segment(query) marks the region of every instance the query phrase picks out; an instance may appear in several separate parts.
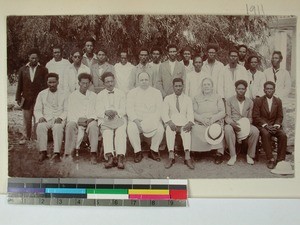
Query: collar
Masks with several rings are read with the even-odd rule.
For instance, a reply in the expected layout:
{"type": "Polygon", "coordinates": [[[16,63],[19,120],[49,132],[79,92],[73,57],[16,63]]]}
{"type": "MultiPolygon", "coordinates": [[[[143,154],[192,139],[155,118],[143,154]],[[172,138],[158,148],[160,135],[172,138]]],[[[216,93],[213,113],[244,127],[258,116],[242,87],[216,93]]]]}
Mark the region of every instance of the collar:
{"type": "MultiPolygon", "coordinates": [[[[114,87],[112,91],[113,92],[116,92],[116,88],[114,87]]],[[[104,91],[105,89],[106,93],[111,92],[111,91],[108,91],[105,87],[104,91]]]]}
{"type": "MultiPolygon", "coordinates": [[[[94,52],[93,55],[92,59],[93,59],[97,60],[97,56],[94,52]]],[[[87,54],[86,56],[86,52],[83,56],[83,58],[87,58],[88,60],[87,54]]]]}
{"type": "MultiPolygon", "coordinates": [[[[25,65],[28,67],[30,67],[30,63],[29,62],[25,65]]],[[[40,64],[38,61],[37,65],[33,68],[37,68],[35,67],[40,66],[40,64]]]]}
{"type": "Polygon", "coordinates": [[[138,68],[142,68],[146,67],[146,68],[150,67],[149,63],[146,63],[146,65],[144,67],[140,62],[137,66],[138,68]]]}

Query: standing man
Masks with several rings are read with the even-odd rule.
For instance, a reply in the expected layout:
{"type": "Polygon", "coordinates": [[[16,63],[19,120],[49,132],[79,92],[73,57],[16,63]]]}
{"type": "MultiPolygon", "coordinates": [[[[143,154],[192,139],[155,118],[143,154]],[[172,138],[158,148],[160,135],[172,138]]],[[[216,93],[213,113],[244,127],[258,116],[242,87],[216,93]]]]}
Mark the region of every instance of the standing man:
{"type": "Polygon", "coordinates": [[[115,88],[115,81],[114,76],[111,72],[107,72],[102,75],[102,80],[104,84],[105,89],[100,92],[97,97],[96,109],[98,117],[98,123],[101,127],[100,128],[103,138],[104,153],[104,157],[107,159],[107,163],[105,163],[105,168],[111,168],[116,166],[120,169],[124,169],[124,161],[126,150],[126,134],[127,120],[125,116],[126,114],[126,108],[125,110],[126,102],[125,93],[119,89],[115,88]],[[113,160],[114,156],[114,149],[117,157],[117,164],[115,165],[113,160]]]}
{"type": "MultiPolygon", "coordinates": [[[[244,80],[248,82],[248,74],[245,68],[237,63],[238,61],[238,51],[235,49],[233,49],[229,51],[229,62],[223,69],[218,80],[218,83],[217,92],[223,99],[224,100],[231,97],[236,94],[235,93],[235,82],[239,80],[244,80]]],[[[248,97],[248,95],[246,92],[246,97],[248,97]]]]}
{"type": "Polygon", "coordinates": [[[91,164],[97,164],[96,155],[98,144],[98,132],[99,134],[96,118],[97,120],[97,116],[95,108],[97,95],[93,92],[88,90],[92,79],[90,74],[86,73],[81,73],[78,77],[79,89],[71,93],[68,100],[68,109],[66,131],[65,136],[65,158],[68,159],[70,155],[74,150],[77,144],[77,136],[79,128],[85,131],[88,135],[89,140],[91,149],[91,164]]]}
{"type": "Polygon", "coordinates": [[[248,58],[248,64],[249,68],[248,72],[249,82],[249,86],[248,90],[250,98],[253,100],[258,97],[260,97],[264,95],[263,88],[264,83],[266,82],[266,78],[265,74],[257,69],[260,62],[258,56],[253,55],[248,58]]]}
{"type": "Polygon", "coordinates": [[[138,76],[139,82],[139,87],[134,88],[128,93],[127,98],[127,103],[126,108],[129,121],[127,130],[128,136],[135,153],[134,162],[137,163],[141,161],[143,157],[141,150],[141,140],[140,133],[145,137],[151,138],[151,143],[149,157],[156,161],[160,161],[158,150],[163,137],[164,132],[164,128],[161,121],[162,97],[160,91],[150,86],[150,75],[145,72],[141,72],[138,76]]]}
{"type": "Polygon", "coordinates": [[[224,64],[217,60],[216,57],[219,48],[218,44],[210,43],[209,43],[207,47],[207,61],[206,59],[203,63],[202,71],[212,79],[214,88],[214,91],[217,92],[218,83],[219,77],[221,74],[224,67],[224,64]]]}
{"type": "Polygon", "coordinates": [[[162,119],[167,126],[166,129],[166,137],[169,153],[169,158],[167,163],[164,167],[169,168],[175,163],[174,147],[175,145],[175,139],[176,133],[180,133],[182,139],[185,155],[185,159],[184,163],[191,169],[194,169],[194,166],[190,157],[191,139],[191,130],[194,123],[194,117],[193,106],[191,98],[183,94],[183,80],[180,78],[174,78],[173,83],[174,93],[165,97],[163,107],[162,119]]]}
{"type": "Polygon", "coordinates": [[[98,59],[97,60],[97,55],[93,52],[94,48],[94,39],[92,38],[90,38],[86,40],[84,49],[85,51],[85,52],[82,58],[82,63],[88,67],[91,68],[92,65],[97,63],[98,59]]]}
{"type": "Polygon", "coordinates": [[[236,140],[237,134],[242,130],[238,122],[242,118],[248,118],[250,125],[250,131],[248,137],[248,147],[246,159],[248,164],[253,165],[254,161],[253,159],[255,156],[256,146],[259,136],[259,132],[257,128],[252,125],[252,117],[253,103],[251,99],[245,97],[246,90],[248,85],[245,80],[238,80],[235,84],[236,89],[236,93],[237,94],[226,100],[226,112],[225,123],[226,121],[225,130],[225,139],[230,151],[230,159],[227,163],[227,165],[234,165],[236,161],[236,140]]]}
{"type": "Polygon", "coordinates": [[[192,54],[193,53],[192,49],[188,46],[184,48],[183,48],[181,52],[182,56],[182,62],[185,67],[186,74],[187,74],[193,71],[194,67],[193,65],[192,54]]]}
{"type": "Polygon", "coordinates": [[[248,51],[248,47],[245,45],[239,45],[238,48],[238,64],[246,68],[247,68],[246,60],[246,56],[248,51]]]}
{"type": "Polygon", "coordinates": [[[64,72],[63,78],[64,80],[63,85],[63,89],[66,95],[68,95],[72,93],[74,91],[79,89],[78,76],[78,75],[82,73],[86,73],[90,74],[90,69],[86,65],[82,64],[81,60],[82,58],[82,53],[80,49],[78,48],[76,48],[72,50],[71,54],[73,63],[69,66],[68,66],[64,72]]]}
{"type": "Polygon", "coordinates": [[[130,77],[130,81],[129,86],[130,90],[134,88],[139,86],[139,82],[138,75],[142,72],[146,72],[150,77],[149,84],[151,87],[154,86],[154,80],[156,76],[154,68],[149,64],[149,51],[145,48],[141,48],[139,52],[139,64],[133,68],[130,77]]]}
{"type": "Polygon", "coordinates": [[[66,121],[67,111],[67,99],[62,89],[58,89],[59,79],[59,75],[55,73],[49,73],[47,76],[47,80],[48,88],[40,92],[38,95],[34,109],[34,115],[37,122],[38,120],[37,131],[36,130],[39,150],[40,154],[39,159],[40,162],[44,161],[47,157],[48,130],[52,128],[54,147],[54,152],[52,160],[56,162],[60,161],[60,153],[64,134],[63,134],[66,121]]]}
{"type": "Polygon", "coordinates": [[[69,61],[63,58],[62,57],[62,48],[59,46],[55,46],[52,48],[53,52],[53,58],[46,64],[46,68],[47,68],[49,73],[55,73],[59,75],[59,81],[58,88],[62,90],[64,78],[63,77],[64,70],[71,65],[69,61]]]}
{"type": "Polygon", "coordinates": [[[285,132],[282,127],[283,114],[282,103],[280,99],[274,96],[276,84],[271,81],[267,81],[264,85],[264,89],[265,95],[255,100],[254,104],[253,115],[254,124],[256,125],[260,132],[262,142],[262,146],[266,154],[267,160],[267,168],[271,169],[275,168],[276,164],[281,161],[285,160],[287,145],[287,137],[285,132]],[[273,136],[277,137],[278,143],[277,156],[276,161],[272,153],[272,144],[271,137],[273,136]]]}
{"type": "Polygon", "coordinates": [[[91,68],[92,81],[93,83],[91,87],[90,86],[90,90],[96,92],[94,93],[99,93],[100,91],[104,89],[104,87],[101,76],[106,72],[110,72],[114,74],[115,76],[115,70],[113,66],[107,62],[108,60],[107,56],[107,52],[104,48],[100,48],[95,52],[97,53],[98,61],[98,62],[92,65],[91,68]]]}
{"type": "Polygon", "coordinates": [[[168,95],[172,94],[173,92],[173,86],[172,82],[174,78],[182,78],[184,81],[186,76],[185,68],[183,64],[177,61],[177,51],[178,49],[176,45],[171,44],[167,47],[169,59],[161,64],[159,70],[159,72],[157,78],[155,87],[161,91],[163,98],[168,95]]]}
{"type": "Polygon", "coordinates": [[[280,68],[280,64],[283,58],[282,53],[279,51],[274,51],[272,55],[271,64],[272,62],[272,67],[268,68],[264,72],[266,76],[266,80],[274,82],[276,86],[276,89],[274,95],[279,98],[284,102],[284,101],[288,96],[291,91],[291,78],[289,73],[286,69],[282,68],[280,68]]]}
{"type": "Polygon", "coordinates": [[[201,92],[201,82],[204,77],[208,76],[202,69],[203,62],[201,56],[197,56],[199,55],[195,56],[193,60],[194,70],[190,72],[186,75],[186,83],[185,94],[191,98],[192,99],[201,92]]]}
{"type": "MultiPolygon", "coordinates": [[[[23,114],[24,132],[22,137],[19,143],[22,145],[26,143],[26,140],[30,140],[32,132],[32,123],[34,107],[35,103],[38,93],[47,87],[46,75],[48,74],[48,70],[46,68],[39,64],[39,54],[40,54],[38,49],[34,48],[28,52],[28,58],[29,62],[24,66],[19,69],[18,76],[18,81],[16,95],[16,100],[18,105],[22,108],[23,114]]],[[[35,125],[35,119],[34,122],[35,125]]]]}
{"type": "Polygon", "coordinates": [[[120,62],[115,64],[114,66],[115,72],[115,84],[117,88],[121,90],[126,94],[130,91],[129,86],[130,75],[132,70],[134,66],[129,62],[128,61],[128,54],[126,50],[122,50],[120,53],[120,62]]]}
{"type": "Polygon", "coordinates": [[[161,63],[160,60],[161,62],[161,53],[162,53],[160,48],[158,47],[154,47],[151,52],[152,58],[152,62],[149,63],[152,67],[155,73],[156,77],[154,79],[153,84],[155,85],[157,77],[157,75],[159,71],[159,67],[161,63]]]}

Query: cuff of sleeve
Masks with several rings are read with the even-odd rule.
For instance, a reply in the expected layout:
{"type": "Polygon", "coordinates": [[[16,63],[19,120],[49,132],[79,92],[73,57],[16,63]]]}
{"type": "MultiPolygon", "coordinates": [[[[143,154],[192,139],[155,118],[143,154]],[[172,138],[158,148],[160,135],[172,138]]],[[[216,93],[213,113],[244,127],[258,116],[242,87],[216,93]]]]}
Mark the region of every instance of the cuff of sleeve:
{"type": "Polygon", "coordinates": [[[267,124],[263,124],[262,127],[268,126],[267,125],[267,124]]]}
{"type": "Polygon", "coordinates": [[[280,128],[282,126],[278,124],[274,124],[274,127],[276,127],[280,128]]]}

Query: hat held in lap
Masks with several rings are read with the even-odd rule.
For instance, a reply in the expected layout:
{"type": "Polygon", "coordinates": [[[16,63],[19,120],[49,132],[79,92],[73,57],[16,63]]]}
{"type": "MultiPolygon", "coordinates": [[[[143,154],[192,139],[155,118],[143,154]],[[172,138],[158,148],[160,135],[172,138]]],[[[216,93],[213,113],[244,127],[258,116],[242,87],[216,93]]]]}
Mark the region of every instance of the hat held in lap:
{"type": "Polygon", "coordinates": [[[218,144],[222,142],[224,136],[224,132],[220,124],[214,123],[206,128],[205,133],[205,138],[208,143],[214,145],[218,144]]]}

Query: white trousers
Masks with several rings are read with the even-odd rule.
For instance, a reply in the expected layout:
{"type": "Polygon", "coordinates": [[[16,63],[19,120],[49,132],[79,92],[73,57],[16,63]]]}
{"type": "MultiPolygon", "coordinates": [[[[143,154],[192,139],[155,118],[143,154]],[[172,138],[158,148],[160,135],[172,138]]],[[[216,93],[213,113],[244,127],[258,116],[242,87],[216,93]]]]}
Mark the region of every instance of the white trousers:
{"type": "MultiPolygon", "coordinates": [[[[174,151],[175,139],[176,132],[171,130],[169,126],[167,126],[166,131],[166,137],[168,149],[170,151],[174,151]]],[[[184,132],[182,126],[180,134],[182,139],[184,150],[190,150],[191,146],[191,132],[184,132]]]]}
{"type": "Polygon", "coordinates": [[[119,127],[114,130],[108,128],[102,129],[101,127],[101,132],[103,137],[104,157],[108,153],[113,153],[114,149],[116,151],[116,155],[121,155],[119,154],[125,155],[126,151],[126,140],[127,136],[126,134],[127,120],[124,118],[123,117],[124,123],[121,127],[119,127]]]}
{"type": "MultiPolygon", "coordinates": [[[[129,121],[128,124],[127,131],[130,142],[133,148],[135,153],[137,153],[141,151],[141,140],[139,131],[137,126],[135,122],[129,121]]],[[[157,130],[154,135],[154,136],[151,137],[151,144],[150,149],[156,152],[158,152],[158,149],[161,142],[163,138],[164,132],[164,128],[161,122],[160,121],[157,130]]]]}
{"type": "Polygon", "coordinates": [[[52,129],[53,138],[54,146],[54,153],[60,153],[61,147],[62,145],[63,135],[65,123],[63,120],[61,124],[54,124],[54,119],[51,120],[46,122],[40,123],[37,124],[37,129],[36,131],[37,135],[37,139],[39,151],[45,151],[47,150],[48,136],[48,129],[52,129]]]}

